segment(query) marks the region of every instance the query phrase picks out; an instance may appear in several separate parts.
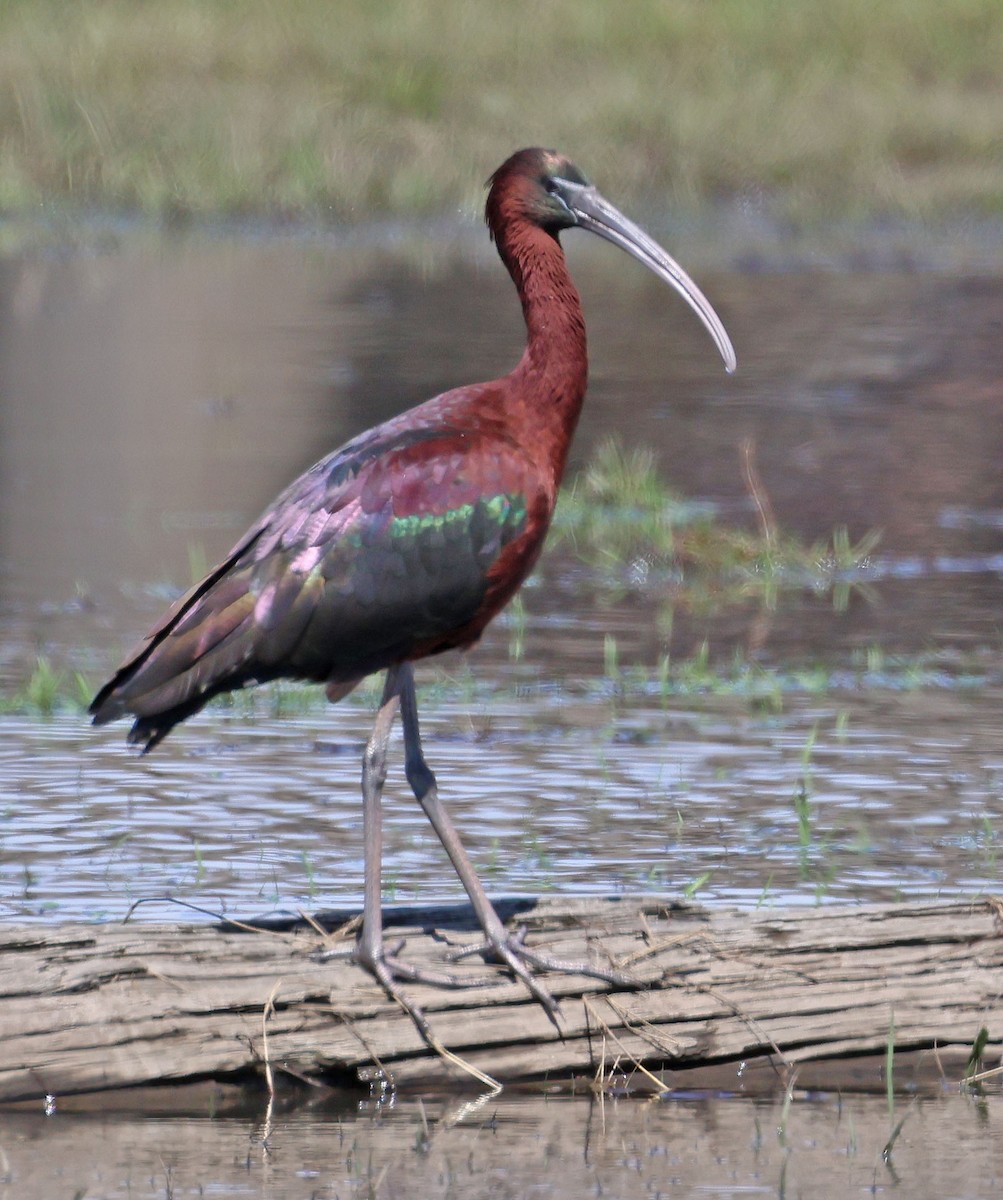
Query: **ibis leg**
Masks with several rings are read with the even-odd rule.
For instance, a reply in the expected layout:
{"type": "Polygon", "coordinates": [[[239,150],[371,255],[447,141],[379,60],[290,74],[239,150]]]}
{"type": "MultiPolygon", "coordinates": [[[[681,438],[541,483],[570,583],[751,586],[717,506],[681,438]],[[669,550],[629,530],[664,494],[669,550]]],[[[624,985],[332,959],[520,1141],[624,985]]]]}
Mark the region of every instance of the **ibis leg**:
{"type": "Polygon", "coordinates": [[[636,986],[636,982],[623,973],[582,962],[569,962],[532,951],[524,945],[520,935],[509,934],[494,909],[452,822],[438,795],[435,777],[425,761],[421,744],[412,666],[408,662],[399,666],[399,696],[405,746],[405,771],[410,785],[448,855],[466,891],[487,939],[487,945],[479,947],[510,968],[542,1005],[556,1025],[557,1004],[550,992],[532,975],[530,967],[598,978],[610,983],[626,986],[636,986]]]}
{"type": "MultiPolygon", "coordinates": [[[[558,1004],[547,988],[533,974],[533,969],[591,976],[615,985],[636,986],[636,982],[624,973],[583,962],[570,962],[539,953],[524,945],[522,932],[509,933],[495,911],[448,814],[438,795],[435,777],[425,761],[421,745],[412,665],[405,663],[389,668],[380,706],[363,758],[362,780],[365,871],[363,925],[351,957],[370,972],[390,996],[407,1011],[430,1046],[438,1046],[424,1013],[401,992],[396,980],[409,980],[456,987],[483,985],[483,979],[463,979],[413,966],[399,958],[402,943],[390,949],[384,946],[381,901],[382,793],[387,771],[387,750],[395,716],[400,710],[405,744],[405,768],[407,780],[447,853],[467,893],[485,935],[487,942],[454,955],[454,960],[475,953],[485,954],[509,968],[523,983],[557,1026],[558,1004]]],[[[340,957],[344,951],[326,951],[320,958],[340,957]]]]}
{"type": "MultiPolygon", "coordinates": [[[[381,702],[372,733],[364,751],[362,775],[364,853],[364,901],[362,929],[354,949],[348,955],[369,971],[393,1000],[397,1001],[410,1016],[429,1045],[437,1049],[438,1043],[422,1010],[405,996],[396,983],[396,979],[407,979],[447,986],[464,986],[454,976],[444,973],[429,972],[402,961],[398,956],[402,942],[389,951],[384,945],[381,900],[382,818],[382,792],[387,772],[387,747],[400,701],[397,667],[388,671],[381,702]]],[[[322,960],[346,956],[343,950],[321,952],[317,957],[322,960]]],[[[482,981],[472,980],[466,986],[475,986],[482,981]]]]}
{"type": "Polygon", "coordinates": [[[382,825],[382,793],[387,771],[387,749],[393,724],[400,703],[392,669],[387,676],[381,702],[372,733],[364,751],[362,773],[364,856],[364,900],[363,923],[357,946],[357,957],[375,974],[383,957],[381,895],[382,825]]]}
{"type": "MultiPolygon", "coordinates": [[[[381,703],[371,736],[364,751],[362,778],[364,853],[364,893],[363,924],[353,957],[370,971],[394,998],[410,1008],[391,981],[397,977],[448,986],[462,986],[453,975],[428,971],[403,962],[397,956],[402,945],[389,952],[383,942],[381,869],[382,847],[382,792],[386,777],[388,744],[394,720],[400,704],[400,667],[391,667],[388,671],[381,703]]],[[[476,986],[481,981],[470,981],[467,986],[476,986]]]]}

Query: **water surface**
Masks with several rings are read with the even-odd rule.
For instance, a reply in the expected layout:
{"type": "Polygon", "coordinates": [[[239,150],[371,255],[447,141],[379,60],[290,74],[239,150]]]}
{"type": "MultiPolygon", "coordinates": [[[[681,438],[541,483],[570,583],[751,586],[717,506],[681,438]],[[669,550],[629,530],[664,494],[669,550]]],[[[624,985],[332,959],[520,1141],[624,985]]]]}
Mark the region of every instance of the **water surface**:
{"type": "Polygon", "coordinates": [[[905,1119],[889,1158],[882,1153],[893,1127],[883,1097],[798,1092],[786,1112],[781,1098],[683,1097],[651,1102],[505,1096],[487,1101],[401,1101],[394,1108],[322,1109],[277,1118],[272,1125],[238,1118],[105,1116],[7,1114],[4,1125],[10,1196],[87,1195],[109,1200],[162,1200],[166,1196],[268,1197],[274,1200],[437,1197],[496,1198],[615,1196],[624,1200],[681,1195],[847,1196],[884,1194],[896,1189],[919,1200],[994,1200],[1003,1185],[1003,1142],[999,1096],[988,1100],[954,1095],[898,1102],[893,1123],[905,1119]]]}
{"type": "MultiPolygon", "coordinates": [[[[493,893],[686,891],[702,902],[753,905],[975,895],[1000,891],[1002,796],[1003,455],[1003,278],[933,255],[937,270],[749,263],[667,239],[719,307],[737,346],[740,372],[727,378],[703,332],[675,298],[608,247],[570,246],[592,330],[592,384],[571,467],[578,469],[606,433],[654,449],[671,484],[730,523],[756,527],[741,455],[749,441],[778,524],[811,543],[846,525],[851,541],[880,528],[883,540],[840,603],[824,587],[705,589],[698,601],[677,586],[670,564],[638,560],[594,571],[565,543],[552,550],[525,591],[525,614],[499,620],[474,652],[419,669],[426,752],[478,866],[493,893]]],[[[0,260],[0,695],[22,690],[38,654],[97,685],[194,575],[212,563],[295,473],[357,431],[448,386],[504,372],[520,352],[519,310],[487,246],[416,239],[123,241],[94,252],[0,260]]],[[[521,1097],[378,1102],[334,1096],[264,1126],[261,1119],[167,1096],[159,1106],[78,1115],[58,1096],[53,1113],[7,1113],[0,1142],[0,1195],[344,1197],[873,1194],[898,1188],[915,1197],[995,1198],[1003,1183],[1000,1095],[964,1096],[946,1085],[899,1095],[890,1115],[879,1078],[797,1087],[750,1094],[738,1065],[724,1091],[659,1100],[521,1097]],[[890,1158],[883,1150],[905,1116],[890,1158]]],[[[0,716],[0,913],[8,920],[120,919],[137,900],[140,920],[311,909],[362,902],[359,759],[378,692],[364,688],[335,709],[262,691],[192,720],[142,761],[124,748],[124,724],[93,731],[78,711],[0,716]]],[[[393,763],[388,786],[386,898],[458,897],[458,886],[393,763]]]]}
{"type": "MultiPolygon", "coordinates": [[[[497,892],[676,890],[699,883],[701,900],[768,903],[975,894],[998,886],[1001,827],[1000,614],[1003,609],[1003,427],[999,419],[1003,279],[941,270],[740,270],[672,243],[718,305],[738,348],[740,372],[726,376],[705,333],[675,296],[614,250],[568,240],[591,328],[592,380],[571,471],[607,433],[656,450],[663,473],[686,497],[714,506],[721,521],[756,526],[741,459],[748,439],[778,524],[810,543],[845,525],[852,541],[877,528],[883,538],[842,608],[812,586],[693,606],[663,573],[628,563],[604,573],[587,570],[566,542],[550,553],[525,593],[525,619],[501,619],[472,654],[420,668],[427,753],[479,865],[497,892]],[[707,670],[665,695],[655,682],[660,659],[698,663],[704,646],[707,670]],[[794,812],[799,788],[810,798],[810,828],[794,812]],[[603,655],[606,634],[616,638],[618,676],[603,655]],[[736,680],[735,656],[756,671],[736,680]]],[[[12,257],[0,264],[0,688],[20,688],[38,653],[97,684],[196,573],[218,557],[293,474],[358,430],[448,386],[504,372],[521,348],[519,308],[489,246],[416,239],[398,244],[331,240],[132,240],[95,254],[12,257]]],[[[123,749],[124,724],[93,732],[77,714],[6,716],[0,755],[0,909],[13,918],[116,918],[137,898],[169,896],[216,911],[245,913],[350,902],[361,894],[358,770],[375,696],[370,690],[334,708],[279,713],[267,695],[194,719],[140,762],[123,749]]],[[[387,835],[387,896],[457,895],[456,883],[397,773],[387,835]]],[[[149,918],[175,915],[160,902],[142,909],[149,918]]]]}

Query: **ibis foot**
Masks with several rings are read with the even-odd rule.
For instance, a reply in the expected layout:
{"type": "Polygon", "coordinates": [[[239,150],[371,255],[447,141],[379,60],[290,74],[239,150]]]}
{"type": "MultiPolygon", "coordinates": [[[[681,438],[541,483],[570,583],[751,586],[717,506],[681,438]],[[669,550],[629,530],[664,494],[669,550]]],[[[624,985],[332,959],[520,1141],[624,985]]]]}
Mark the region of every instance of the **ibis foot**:
{"type": "Polygon", "coordinates": [[[436,1052],[443,1052],[442,1045],[434,1033],[422,1008],[405,995],[398,982],[403,980],[456,989],[490,986],[499,982],[496,976],[465,978],[446,972],[440,972],[417,966],[398,957],[406,944],[406,939],[400,939],[390,948],[380,945],[374,953],[370,949],[365,938],[361,938],[354,946],[326,949],[311,955],[314,961],[325,962],[340,958],[356,963],[368,972],[384,990],[390,999],[398,1004],[411,1019],[426,1044],[436,1052]]]}
{"type": "Polygon", "coordinates": [[[398,957],[407,942],[401,938],[391,949],[382,946],[376,953],[371,953],[361,941],[352,947],[326,949],[311,955],[314,961],[323,962],[339,959],[351,961],[364,968],[396,998],[396,988],[388,987],[388,981],[405,980],[448,988],[472,988],[491,985],[497,980],[493,977],[466,978],[417,966],[398,957]]]}
{"type": "Polygon", "coordinates": [[[491,938],[474,946],[460,948],[451,952],[447,957],[448,961],[455,962],[476,954],[483,955],[485,960],[506,964],[526,984],[552,1017],[557,1005],[530,969],[568,975],[578,975],[597,979],[615,987],[633,989],[638,987],[639,981],[625,972],[599,966],[589,962],[567,960],[531,949],[525,944],[526,926],[521,926],[518,930],[499,939],[491,938]],[[549,999],[550,1003],[543,999],[541,992],[549,999]]]}

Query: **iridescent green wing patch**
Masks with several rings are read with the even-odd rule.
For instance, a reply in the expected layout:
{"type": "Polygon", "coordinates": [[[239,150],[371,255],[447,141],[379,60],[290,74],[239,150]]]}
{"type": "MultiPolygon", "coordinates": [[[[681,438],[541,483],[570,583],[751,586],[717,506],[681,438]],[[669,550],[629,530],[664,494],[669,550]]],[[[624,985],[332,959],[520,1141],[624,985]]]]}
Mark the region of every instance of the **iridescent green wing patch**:
{"type": "Polygon", "coordinates": [[[411,539],[429,536],[450,539],[454,531],[469,531],[472,541],[484,541],[483,550],[492,560],[495,553],[524,528],[527,511],[525,497],[511,494],[499,494],[463,504],[440,513],[418,514],[392,518],[387,532],[392,539],[411,539]]]}

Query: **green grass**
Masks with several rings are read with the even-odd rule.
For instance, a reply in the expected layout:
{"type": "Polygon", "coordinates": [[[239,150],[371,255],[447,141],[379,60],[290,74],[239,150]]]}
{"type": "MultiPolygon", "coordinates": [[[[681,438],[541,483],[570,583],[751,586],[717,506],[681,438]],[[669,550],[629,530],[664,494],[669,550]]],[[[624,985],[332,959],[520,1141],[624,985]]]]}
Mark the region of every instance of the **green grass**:
{"type": "Polygon", "coordinates": [[[812,757],[818,733],[817,721],[810,731],[801,755],[801,771],[794,797],[794,806],[798,827],[798,835],[802,878],[806,877],[808,860],[815,840],[812,819],[813,774],[812,767],[812,757]]]}
{"type": "MultiPolygon", "coordinates": [[[[907,690],[982,686],[986,677],[975,667],[962,669],[952,655],[946,660],[936,652],[887,660],[880,674],[872,674],[861,661],[842,666],[809,663],[778,668],[763,665],[738,654],[722,659],[712,658],[709,645],[703,642],[691,656],[662,655],[654,664],[621,665],[615,637],[604,636],[604,674],[574,681],[576,696],[616,702],[654,700],[666,707],[672,699],[703,696],[743,700],[752,714],[782,713],[786,697],[796,695],[820,696],[880,689],[907,690]]],[[[56,669],[43,657],[19,685],[0,698],[0,714],[46,718],[59,713],[84,715],[94,690],[83,676],[56,669]]],[[[288,680],[220,695],[211,704],[216,711],[233,713],[239,720],[272,720],[321,712],[328,706],[322,687],[288,680]]],[[[472,704],[501,697],[525,699],[535,688],[524,680],[504,682],[468,671],[457,678],[441,668],[421,689],[422,702],[429,707],[452,703],[472,704]]],[[[1000,836],[987,816],[975,828],[971,839],[990,870],[996,866],[1000,836]]],[[[381,678],[374,675],[340,703],[372,709],[379,698],[381,678]]],[[[800,838],[810,825],[810,811],[802,815],[794,798],[800,838]]],[[[539,686],[553,689],[552,680],[539,686]]]]}
{"type": "Polygon", "coordinates": [[[875,549],[880,536],[872,532],[853,545],[844,529],[836,528],[828,540],[807,546],[773,527],[769,505],[753,473],[748,480],[761,514],[759,528],[752,530],[724,524],[704,505],[696,505],[677,496],[659,476],[655,455],[648,449],[626,450],[612,437],[600,444],[592,461],[561,495],[551,534],[551,545],[569,544],[577,560],[594,571],[598,584],[617,594],[645,585],[656,586],[673,601],[693,611],[710,612],[751,598],[773,608],[781,591],[806,589],[831,593],[836,609],[845,609],[852,588],[867,586],[853,578],[875,549]]]}
{"type": "Polygon", "coordinates": [[[987,1026],[982,1026],[975,1038],[965,1068],[964,1077],[966,1081],[981,1071],[984,1052],[989,1040],[989,1031],[987,1026]]]}
{"type": "MultiPolygon", "coordinates": [[[[772,528],[749,531],[716,520],[711,513],[679,500],[660,478],[654,457],[646,451],[628,451],[609,440],[561,497],[550,538],[551,552],[542,570],[574,571],[576,591],[616,601],[633,592],[666,597],[656,623],[667,642],[676,607],[715,617],[750,602],[771,611],[783,605],[785,596],[800,597],[806,587],[819,594],[829,591],[837,608],[853,584],[846,581],[873,550],[873,536],[853,547],[838,529],[827,543],[806,546],[772,528]],[[633,569],[637,561],[649,568],[639,574],[633,569]]],[[[966,657],[948,649],[904,656],[887,655],[879,645],[858,648],[844,663],[792,663],[782,668],[768,668],[742,653],[716,657],[705,640],[687,657],[660,656],[655,663],[624,664],[616,636],[607,631],[602,637],[603,675],[575,684],[605,698],[654,698],[664,706],[675,696],[731,696],[745,700],[751,711],[768,714],[782,711],[788,693],[821,695],[843,690],[981,686],[988,670],[977,651],[966,657]]],[[[39,655],[20,684],[0,697],[0,712],[45,717],[60,711],[84,713],[93,697],[93,684],[86,677],[39,655]]],[[[278,681],[266,687],[242,689],[216,698],[214,705],[246,719],[277,719],[316,711],[327,703],[322,688],[293,681],[278,681]]],[[[422,691],[425,703],[466,702],[503,690],[463,665],[455,676],[442,669],[422,691]]],[[[520,594],[500,620],[508,629],[508,657],[513,664],[521,663],[532,620],[520,594]]],[[[363,681],[345,701],[371,708],[378,699],[382,682],[375,675],[363,681]]],[[[995,855],[995,831],[988,825],[979,831],[987,855],[995,855]]],[[[810,744],[804,761],[805,803],[810,792],[810,744]]],[[[518,693],[531,686],[523,678],[510,685],[518,693]]],[[[836,734],[845,737],[845,713],[836,734]]]]}
{"type": "Polygon", "coordinates": [[[54,666],[47,656],[39,655],[19,687],[11,694],[0,697],[0,713],[12,713],[48,717],[58,712],[84,712],[89,704],[93,694],[89,682],[78,672],[70,673],[54,666]]]}
{"type": "Polygon", "coordinates": [[[324,0],[160,0],[155,5],[126,0],[5,0],[0,13],[0,209],[115,208],[159,214],[294,214],[321,221],[444,212],[480,204],[483,177],[516,146],[541,142],[567,151],[617,199],[644,211],[687,210],[724,202],[764,206],[797,218],[884,213],[925,216],[956,211],[1003,212],[1003,161],[998,141],[1003,122],[1003,10],[997,0],[885,0],[833,0],[823,5],[745,0],[635,0],[625,7],[598,0],[554,0],[550,3],[422,0],[329,4],[324,0]]]}

